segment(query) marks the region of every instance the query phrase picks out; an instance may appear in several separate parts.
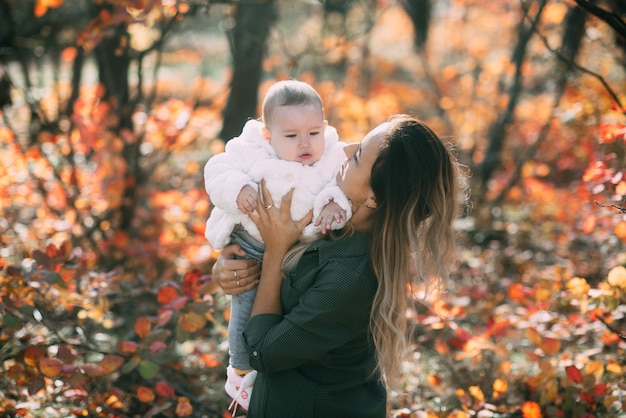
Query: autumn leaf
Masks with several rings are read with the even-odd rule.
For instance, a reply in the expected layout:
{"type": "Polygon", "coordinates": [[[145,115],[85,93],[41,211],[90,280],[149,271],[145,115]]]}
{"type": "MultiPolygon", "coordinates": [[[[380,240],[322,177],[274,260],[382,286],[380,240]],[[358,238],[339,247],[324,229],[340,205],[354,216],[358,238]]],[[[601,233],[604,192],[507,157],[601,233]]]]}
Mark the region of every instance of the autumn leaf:
{"type": "Polygon", "coordinates": [[[101,362],[100,361],[100,366],[107,374],[112,372],[118,369],[125,361],[124,357],[108,354],[110,355],[105,355],[101,362]]]}
{"type": "Polygon", "coordinates": [[[180,296],[179,292],[174,286],[167,285],[160,288],[157,294],[157,301],[162,305],[168,305],[171,301],[180,296]]]}
{"type": "Polygon", "coordinates": [[[492,395],[494,399],[500,399],[508,390],[508,383],[506,380],[502,379],[495,379],[493,384],[492,387],[493,395],[492,395]]]}
{"type": "Polygon", "coordinates": [[[138,318],[135,322],[134,327],[135,331],[140,338],[145,338],[149,333],[151,329],[151,323],[150,319],[144,316],[138,318]]]}
{"type": "Polygon", "coordinates": [[[432,374],[428,374],[427,376],[427,380],[430,385],[437,387],[441,385],[441,380],[438,375],[432,374]]]}
{"type": "Polygon", "coordinates": [[[28,346],[24,351],[24,362],[30,366],[35,367],[39,362],[45,355],[44,349],[38,346],[28,346]]]}
{"type": "Polygon", "coordinates": [[[165,350],[167,347],[167,346],[164,342],[160,341],[154,341],[150,346],[150,351],[155,353],[161,351],[165,350]]]}
{"type": "Polygon", "coordinates": [[[521,409],[523,418],[541,418],[542,416],[540,406],[535,402],[531,401],[527,401],[522,405],[521,409]]]}
{"type": "Polygon", "coordinates": [[[206,321],[205,317],[194,312],[187,312],[180,316],[179,321],[179,325],[182,330],[186,332],[196,332],[202,329],[206,325],[206,321]]]}
{"type": "Polygon", "coordinates": [[[137,396],[140,401],[145,403],[149,403],[154,401],[155,397],[154,391],[151,389],[145,386],[139,386],[137,389],[137,396]]]}
{"type": "Polygon", "coordinates": [[[106,374],[105,370],[98,365],[93,363],[86,363],[81,366],[81,367],[86,374],[88,376],[93,378],[102,376],[106,374]]]}
{"type": "Polygon", "coordinates": [[[136,342],[132,341],[120,341],[116,343],[116,349],[118,352],[125,353],[136,353],[138,348],[138,344],[136,342]]]}
{"type": "Polygon", "coordinates": [[[483,393],[479,386],[470,386],[468,389],[469,393],[479,402],[481,403],[485,401],[485,398],[483,393]]]}
{"type": "Polygon", "coordinates": [[[47,358],[41,358],[39,361],[39,368],[42,374],[46,376],[51,378],[59,376],[61,373],[63,364],[59,361],[55,359],[47,358]]]}
{"type": "Polygon", "coordinates": [[[174,397],[175,393],[174,390],[171,385],[170,385],[166,382],[162,380],[156,382],[155,387],[156,391],[159,395],[163,397],[170,398],[174,397]]]}
{"type": "Polygon", "coordinates": [[[608,283],[612,286],[622,289],[626,290],[626,268],[622,266],[617,266],[610,270],[608,274],[608,283]]]}
{"type": "Polygon", "coordinates": [[[552,355],[558,353],[561,347],[561,342],[559,339],[547,337],[541,338],[540,347],[546,355],[552,355]]]}
{"type": "Polygon", "coordinates": [[[179,396],[178,401],[176,408],[176,415],[180,417],[185,417],[190,416],[193,412],[193,408],[190,403],[189,399],[185,397],[180,397],[179,396]]]}
{"type": "Polygon", "coordinates": [[[182,288],[183,294],[192,300],[197,300],[198,296],[198,290],[199,286],[198,281],[202,273],[197,269],[193,269],[185,274],[183,281],[182,288]]]}
{"type": "Polygon", "coordinates": [[[542,342],[542,337],[539,333],[535,328],[529,327],[526,331],[526,335],[530,342],[535,345],[535,346],[540,347],[542,342]]]}
{"type": "Polygon", "coordinates": [[[594,394],[594,395],[599,397],[605,395],[607,391],[607,387],[605,383],[600,382],[596,384],[595,384],[592,390],[594,394]]]}
{"type": "Polygon", "coordinates": [[[566,373],[569,378],[575,383],[581,383],[582,379],[582,374],[579,369],[574,366],[567,366],[566,369],[566,373]]]}

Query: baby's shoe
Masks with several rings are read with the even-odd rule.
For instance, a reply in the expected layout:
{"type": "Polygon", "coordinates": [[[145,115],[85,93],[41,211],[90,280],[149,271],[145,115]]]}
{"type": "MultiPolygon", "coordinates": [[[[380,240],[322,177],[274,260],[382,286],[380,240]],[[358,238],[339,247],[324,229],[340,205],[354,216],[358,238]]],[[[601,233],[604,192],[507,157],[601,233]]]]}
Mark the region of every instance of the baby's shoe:
{"type": "Polygon", "coordinates": [[[225,391],[233,400],[228,409],[234,413],[236,410],[238,405],[242,407],[243,409],[248,410],[252,391],[257,372],[256,370],[252,370],[244,376],[238,375],[230,365],[227,368],[227,379],[225,385],[225,391]]]}

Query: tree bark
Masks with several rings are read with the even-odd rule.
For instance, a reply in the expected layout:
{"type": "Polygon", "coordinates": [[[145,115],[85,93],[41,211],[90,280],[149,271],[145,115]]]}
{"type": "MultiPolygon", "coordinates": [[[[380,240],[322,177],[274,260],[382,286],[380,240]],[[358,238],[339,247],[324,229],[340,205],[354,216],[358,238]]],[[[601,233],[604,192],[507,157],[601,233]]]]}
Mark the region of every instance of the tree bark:
{"type": "Polygon", "coordinates": [[[258,92],[261,79],[262,67],[262,61],[265,55],[265,45],[271,28],[276,18],[275,0],[265,0],[258,2],[246,2],[238,4],[235,19],[235,25],[230,34],[230,42],[233,74],[230,85],[230,94],[223,115],[223,126],[220,136],[226,142],[235,136],[239,135],[246,121],[257,116],[258,92]]]}

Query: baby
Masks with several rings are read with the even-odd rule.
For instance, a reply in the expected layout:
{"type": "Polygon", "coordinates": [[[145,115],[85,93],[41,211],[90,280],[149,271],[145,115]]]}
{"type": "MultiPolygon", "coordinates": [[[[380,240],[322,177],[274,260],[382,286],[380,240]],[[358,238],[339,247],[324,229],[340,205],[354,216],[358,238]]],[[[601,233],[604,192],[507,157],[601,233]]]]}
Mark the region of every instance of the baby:
{"type": "MultiPolygon", "coordinates": [[[[335,177],[345,159],[344,143],[340,142],[335,129],[326,124],[321,97],[309,84],[294,80],[279,81],[269,89],[262,106],[262,121],[252,120],[247,122],[241,135],[229,141],[223,153],[213,156],[206,164],[204,170],[205,187],[214,207],[207,222],[205,235],[214,249],[220,249],[231,243],[239,243],[250,257],[262,260],[264,247],[257,228],[247,215],[256,209],[258,198],[258,184],[263,178],[274,201],[263,204],[278,206],[282,197],[293,188],[291,215],[294,220],[300,220],[312,209],[314,222],[304,228],[303,238],[343,227],[351,215],[351,205],[341,190],[336,186],[335,177]]],[[[238,404],[247,409],[256,372],[251,369],[242,336],[243,329],[248,319],[257,288],[232,297],[228,334],[230,359],[227,373],[226,392],[234,399],[231,407],[238,404]]]]}

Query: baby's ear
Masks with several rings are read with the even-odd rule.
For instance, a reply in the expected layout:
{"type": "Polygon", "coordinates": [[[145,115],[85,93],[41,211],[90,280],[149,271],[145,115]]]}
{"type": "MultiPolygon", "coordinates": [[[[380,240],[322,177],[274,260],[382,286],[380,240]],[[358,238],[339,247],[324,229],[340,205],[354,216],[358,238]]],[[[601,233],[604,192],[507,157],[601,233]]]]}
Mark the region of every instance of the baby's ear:
{"type": "Polygon", "coordinates": [[[266,140],[270,141],[271,139],[270,131],[265,127],[262,128],[262,133],[266,140]]]}
{"type": "Polygon", "coordinates": [[[326,129],[328,125],[328,121],[326,120],[324,120],[324,129],[326,129]]]}

